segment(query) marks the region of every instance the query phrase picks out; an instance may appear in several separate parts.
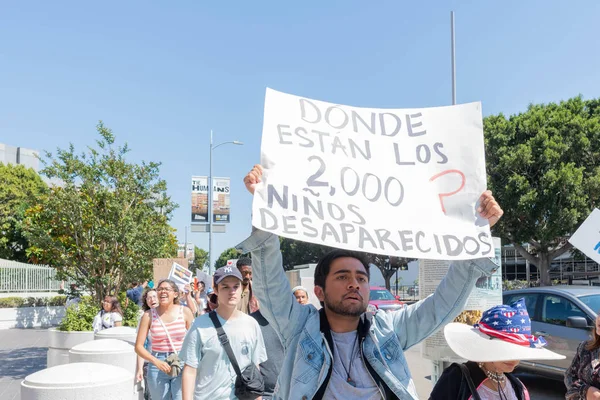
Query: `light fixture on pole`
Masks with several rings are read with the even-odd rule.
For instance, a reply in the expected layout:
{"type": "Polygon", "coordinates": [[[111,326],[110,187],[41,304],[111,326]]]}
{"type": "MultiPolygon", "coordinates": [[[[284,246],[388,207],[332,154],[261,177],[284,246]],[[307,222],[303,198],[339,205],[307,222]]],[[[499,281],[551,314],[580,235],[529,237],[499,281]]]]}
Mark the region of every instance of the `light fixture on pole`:
{"type": "Polygon", "coordinates": [[[212,151],[218,147],[226,144],[243,145],[243,142],[239,141],[231,141],[223,142],[219,144],[213,146],[213,132],[211,129],[210,136],[209,165],[208,190],[208,206],[209,232],[209,275],[213,275],[213,253],[212,244],[213,222],[213,199],[212,201],[213,195],[212,170],[212,151]]]}

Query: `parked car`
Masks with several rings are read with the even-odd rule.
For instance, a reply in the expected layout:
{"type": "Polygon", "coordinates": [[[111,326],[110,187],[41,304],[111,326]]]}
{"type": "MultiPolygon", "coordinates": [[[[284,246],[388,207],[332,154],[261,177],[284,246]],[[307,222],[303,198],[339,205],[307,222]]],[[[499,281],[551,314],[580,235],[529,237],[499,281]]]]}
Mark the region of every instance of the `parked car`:
{"type": "Polygon", "coordinates": [[[380,287],[372,286],[370,289],[370,296],[369,305],[367,311],[374,312],[378,310],[391,311],[399,310],[405,306],[405,303],[399,300],[388,290],[384,287],[380,287]]]}
{"type": "Polygon", "coordinates": [[[580,342],[588,340],[600,307],[600,288],[587,286],[554,286],[529,288],[507,291],[503,293],[503,304],[510,304],[524,297],[532,325],[532,335],[545,337],[548,349],[566,356],[565,360],[537,361],[521,361],[519,370],[562,380],[564,372],[570,365],[580,342]]]}

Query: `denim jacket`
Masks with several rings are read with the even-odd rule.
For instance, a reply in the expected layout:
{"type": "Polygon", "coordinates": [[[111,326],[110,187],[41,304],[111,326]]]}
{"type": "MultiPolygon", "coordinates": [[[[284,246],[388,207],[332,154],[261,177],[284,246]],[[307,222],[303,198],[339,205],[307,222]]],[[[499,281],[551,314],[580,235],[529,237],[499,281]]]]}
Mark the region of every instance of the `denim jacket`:
{"type": "MultiPolygon", "coordinates": [[[[283,268],[278,236],[255,229],[250,237],[236,247],[244,253],[252,252],[253,270],[253,287],[258,298],[261,312],[278,334],[285,349],[284,359],[273,399],[294,400],[321,399],[328,382],[332,368],[332,353],[328,329],[322,329],[326,321],[313,305],[301,305],[295,300],[283,268]]],[[[361,341],[361,350],[367,368],[378,385],[384,399],[419,399],[403,352],[417,344],[447,323],[452,321],[462,310],[477,280],[497,270],[498,266],[489,258],[453,262],[446,276],[433,295],[400,310],[388,313],[378,311],[370,321],[362,318],[358,328],[365,332],[361,341]]]]}

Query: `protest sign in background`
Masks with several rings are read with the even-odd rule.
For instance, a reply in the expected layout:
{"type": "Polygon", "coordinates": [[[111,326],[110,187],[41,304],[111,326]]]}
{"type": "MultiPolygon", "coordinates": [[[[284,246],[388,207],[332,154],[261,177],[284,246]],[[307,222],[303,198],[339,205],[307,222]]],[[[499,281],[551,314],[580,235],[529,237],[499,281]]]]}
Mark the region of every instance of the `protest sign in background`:
{"type": "Polygon", "coordinates": [[[177,263],[187,268],[188,266],[188,260],[184,258],[154,258],[153,261],[153,279],[156,285],[158,285],[158,283],[161,279],[165,279],[169,277],[170,272],[172,268],[173,263],[177,263]]]}
{"type": "Polygon", "coordinates": [[[185,267],[181,265],[174,262],[170,272],[168,278],[178,285],[181,289],[184,285],[190,284],[193,278],[193,273],[185,267]]]}
{"type": "Polygon", "coordinates": [[[476,103],[445,107],[414,109],[372,109],[333,104],[290,95],[267,89],[261,151],[261,163],[265,169],[262,183],[257,186],[253,204],[253,225],[260,229],[298,240],[373,253],[432,259],[468,259],[495,255],[487,220],[480,218],[476,212],[477,201],[486,188],[486,180],[481,105],[476,103]]]}
{"type": "Polygon", "coordinates": [[[569,241],[573,246],[598,263],[600,263],[600,210],[594,209],[592,212],[584,222],[571,237],[569,241]]]}

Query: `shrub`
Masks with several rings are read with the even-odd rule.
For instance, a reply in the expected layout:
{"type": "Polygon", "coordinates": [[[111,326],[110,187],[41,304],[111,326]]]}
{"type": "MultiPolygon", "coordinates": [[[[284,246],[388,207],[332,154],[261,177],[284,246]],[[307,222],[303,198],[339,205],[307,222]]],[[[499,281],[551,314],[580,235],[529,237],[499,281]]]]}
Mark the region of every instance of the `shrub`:
{"type": "Polygon", "coordinates": [[[16,297],[12,297],[0,298],[0,308],[14,308],[31,307],[38,306],[36,307],[51,306],[64,306],[66,303],[66,296],[56,296],[50,298],[46,297],[38,298],[29,297],[29,298],[16,297]]]}
{"type": "Polygon", "coordinates": [[[25,299],[24,299],[20,297],[7,297],[5,298],[0,298],[0,308],[10,308],[21,307],[24,302],[25,299]]]}
{"type": "Polygon", "coordinates": [[[126,292],[121,292],[118,297],[120,303],[122,307],[123,314],[123,326],[137,327],[138,323],[138,319],[140,307],[132,301],[126,302],[126,292]],[[127,306],[124,305],[127,303],[127,306]]]}
{"type": "Polygon", "coordinates": [[[93,321],[95,316],[100,310],[100,305],[89,296],[84,296],[79,303],[71,305],[67,308],[65,316],[59,325],[58,330],[63,331],[93,331],[93,321]]]}

